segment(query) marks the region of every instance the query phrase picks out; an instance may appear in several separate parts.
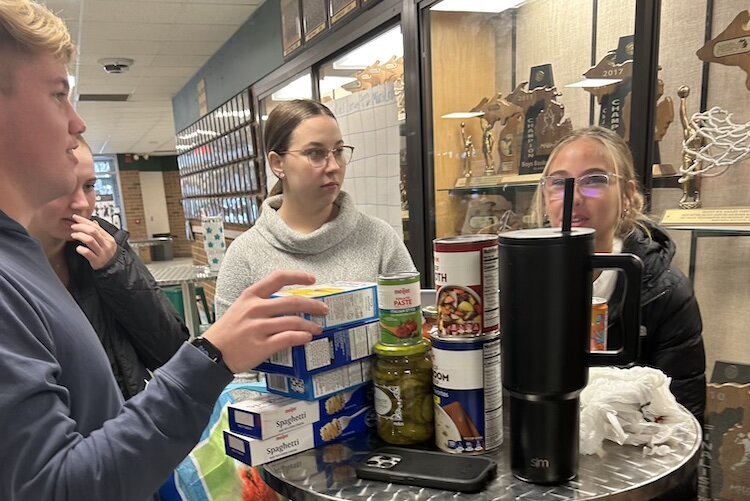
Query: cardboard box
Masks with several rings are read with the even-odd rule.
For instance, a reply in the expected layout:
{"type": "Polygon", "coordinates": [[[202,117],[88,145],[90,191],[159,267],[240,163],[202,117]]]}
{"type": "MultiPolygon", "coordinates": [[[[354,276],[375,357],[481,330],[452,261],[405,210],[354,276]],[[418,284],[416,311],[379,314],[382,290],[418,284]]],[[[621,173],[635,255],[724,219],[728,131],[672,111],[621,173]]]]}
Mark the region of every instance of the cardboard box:
{"type": "Polygon", "coordinates": [[[266,374],[267,388],[269,392],[297,399],[308,400],[316,400],[331,395],[335,393],[353,388],[371,380],[370,360],[366,359],[333,369],[302,377],[271,373],[266,374]]]}
{"type": "Polygon", "coordinates": [[[373,321],[365,324],[344,329],[325,332],[305,345],[286,349],[279,352],[269,359],[258,366],[257,370],[273,373],[302,377],[345,365],[371,356],[373,347],[380,339],[380,325],[378,321],[373,321]]]}
{"type": "Polygon", "coordinates": [[[340,392],[323,399],[315,401],[302,401],[278,395],[263,393],[250,394],[248,399],[228,405],[229,430],[235,433],[258,439],[267,439],[299,427],[319,422],[326,423],[339,416],[349,415],[373,404],[372,388],[368,385],[362,385],[351,391],[340,392]]]}
{"type": "Polygon", "coordinates": [[[338,417],[327,423],[317,423],[295,428],[283,434],[263,440],[248,437],[228,431],[224,431],[224,437],[225,451],[227,455],[251,466],[256,466],[317,447],[336,442],[367,431],[376,424],[376,415],[372,407],[366,407],[354,413],[338,417]]]}
{"type": "Polygon", "coordinates": [[[272,296],[274,297],[301,296],[319,300],[328,305],[329,309],[328,315],[321,317],[304,314],[303,317],[320,325],[326,331],[369,322],[379,318],[377,298],[377,284],[367,282],[350,282],[340,281],[306,287],[299,287],[283,289],[272,296]]]}

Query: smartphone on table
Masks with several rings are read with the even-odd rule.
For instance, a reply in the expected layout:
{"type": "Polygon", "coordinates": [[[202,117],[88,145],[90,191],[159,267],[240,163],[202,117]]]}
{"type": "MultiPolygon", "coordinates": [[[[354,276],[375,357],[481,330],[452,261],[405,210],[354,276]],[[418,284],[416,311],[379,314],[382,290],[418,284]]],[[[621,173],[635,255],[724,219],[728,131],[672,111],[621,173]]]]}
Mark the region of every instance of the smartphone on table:
{"type": "Polygon", "coordinates": [[[496,462],[488,457],[478,456],[464,456],[439,452],[393,447],[385,447],[372,452],[357,466],[356,471],[359,478],[438,489],[465,492],[480,492],[495,477],[497,466],[496,462]]]}

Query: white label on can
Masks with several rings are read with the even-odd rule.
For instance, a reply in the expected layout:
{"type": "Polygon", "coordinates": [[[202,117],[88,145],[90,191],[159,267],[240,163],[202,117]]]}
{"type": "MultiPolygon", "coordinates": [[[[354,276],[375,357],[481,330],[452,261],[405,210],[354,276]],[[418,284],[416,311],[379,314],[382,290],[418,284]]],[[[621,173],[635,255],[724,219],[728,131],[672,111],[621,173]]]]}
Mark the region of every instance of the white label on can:
{"type": "Polygon", "coordinates": [[[482,265],[480,261],[480,250],[475,251],[463,252],[434,252],[435,276],[435,283],[438,288],[449,283],[463,285],[478,285],[482,283],[482,265]]]}
{"type": "Polygon", "coordinates": [[[481,349],[475,350],[460,351],[444,350],[438,349],[433,346],[432,350],[433,360],[433,384],[441,388],[465,390],[474,389],[480,389],[484,387],[483,360],[483,353],[481,349]]]}

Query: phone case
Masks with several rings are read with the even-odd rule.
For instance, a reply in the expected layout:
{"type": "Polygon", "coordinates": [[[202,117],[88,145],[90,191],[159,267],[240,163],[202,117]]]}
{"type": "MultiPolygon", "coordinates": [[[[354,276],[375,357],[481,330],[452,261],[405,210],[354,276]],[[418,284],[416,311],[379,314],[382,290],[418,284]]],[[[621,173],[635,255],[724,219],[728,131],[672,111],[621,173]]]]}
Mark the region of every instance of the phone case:
{"type": "Polygon", "coordinates": [[[463,456],[437,452],[396,447],[385,447],[370,453],[364,461],[357,466],[357,474],[359,478],[447,490],[466,492],[477,492],[482,490],[495,475],[497,466],[496,462],[490,458],[479,456],[463,456]]]}

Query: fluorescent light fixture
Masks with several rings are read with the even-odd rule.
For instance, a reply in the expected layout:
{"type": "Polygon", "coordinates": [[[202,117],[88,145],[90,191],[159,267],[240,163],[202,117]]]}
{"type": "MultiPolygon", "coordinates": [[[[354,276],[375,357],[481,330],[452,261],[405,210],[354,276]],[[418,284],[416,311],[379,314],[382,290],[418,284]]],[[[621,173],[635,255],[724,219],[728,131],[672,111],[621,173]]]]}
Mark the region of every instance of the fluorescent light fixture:
{"type": "Polygon", "coordinates": [[[446,119],[466,119],[478,117],[483,116],[485,112],[452,112],[454,113],[449,113],[441,116],[441,118],[446,119]]]}
{"type": "Polygon", "coordinates": [[[468,12],[495,13],[499,13],[509,9],[519,7],[525,0],[443,0],[429,9],[435,11],[468,12]]]}
{"type": "Polygon", "coordinates": [[[373,64],[377,61],[384,63],[393,56],[399,57],[403,57],[403,39],[400,26],[396,26],[382,34],[349,52],[333,62],[333,68],[337,70],[361,70],[373,64]]]}
{"type": "Polygon", "coordinates": [[[356,81],[356,78],[352,77],[332,76],[326,76],[320,80],[320,91],[322,95],[326,95],[334,91],[339,89],[345,85],[352,82],[356,81]]]}
{"type": "Polygon", "coordinates": [[[296,99],[312,99],[312,82],[310,74],[305,74],[300,77],[292,81],[288,84],[272,94],[272,101],[290,101],[296,99]]]}
{"type": "Polygon", "coordinates": [[[569,88],[597,88],[605,86],[622,82],[622,79],[584,79],[584,80],[563,86],[569,88]]]}
{"type": "Polygon", "coordinates": [[[68,75],[68,82],[69,86],[71,89],[75,87],[76,83],[76,77],[73,75],[68,75]]]}

